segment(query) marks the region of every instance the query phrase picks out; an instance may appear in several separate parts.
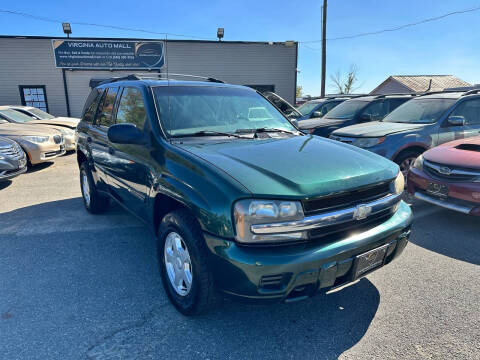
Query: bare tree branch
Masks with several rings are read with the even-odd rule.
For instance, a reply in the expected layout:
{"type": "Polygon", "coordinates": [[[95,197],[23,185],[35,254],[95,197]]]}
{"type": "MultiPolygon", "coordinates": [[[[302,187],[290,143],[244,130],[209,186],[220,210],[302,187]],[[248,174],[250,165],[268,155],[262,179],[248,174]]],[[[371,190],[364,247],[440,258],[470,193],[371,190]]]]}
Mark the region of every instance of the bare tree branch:
{"type": "Polygon", "coordinates": [[[355,85],[358,81],[357,73],[358,75],[358,69],[356,65],[352,64],[348,73],[344,79],[339,69],[334,74],[330,75],[331,87],[336,89],[337,93],[342,94],[350,94],[359,88],[355,85]]]}

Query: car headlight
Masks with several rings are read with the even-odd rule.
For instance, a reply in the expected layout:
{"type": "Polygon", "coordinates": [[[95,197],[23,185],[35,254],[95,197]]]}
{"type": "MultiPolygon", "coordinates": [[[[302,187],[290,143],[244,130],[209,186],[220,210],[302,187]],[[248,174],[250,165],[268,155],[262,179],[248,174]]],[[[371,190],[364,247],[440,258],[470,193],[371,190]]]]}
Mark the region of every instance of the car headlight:
{"type": "Polygon", "coordinates": [[[394,181],[394,189],[393,189],[395,194],[402,194],[404,190],[405,186],[405,180],[402,172],[400,170],[397,176],[394,181]]]}
{"type": "Polygon", "coordinates": [[[372,147],[379,144],[384,142],[385,141],[385,137],[375,138],[370,138],[364,137],[366,138],[357,138],[353,141],[353,145],[358,146],[356,147],[367,148],[372,147]]]}
{"type": "Polygon", "coordinates": [[[50,136],[22,136],[23,139],[31,142],[38,143],[43,143],[48,141],[49,137],[50,136]]]}
{"type": "Polygon", "coordinates": [[[266,224],[300,220],[304,218],[303,208],[300,202],[296,201],[270,200],[265,200],[247,199],[236,202],[234,206],[234,220],[236,232],[236,238],[238,242],[251,244],[254,243],[277,242],[295,241],[305,239],[307,235],[306,232],[300,232],[280,233],[264,235],[251,233],[251,226],[255,224],[266,224]]]}
{"type": "Polygon", "coordinates": [[[424,159],[422,155],[419,155],[416,159],[413,165],[413,167],[417,169],[422,170],[423,168],[424,159]]]}

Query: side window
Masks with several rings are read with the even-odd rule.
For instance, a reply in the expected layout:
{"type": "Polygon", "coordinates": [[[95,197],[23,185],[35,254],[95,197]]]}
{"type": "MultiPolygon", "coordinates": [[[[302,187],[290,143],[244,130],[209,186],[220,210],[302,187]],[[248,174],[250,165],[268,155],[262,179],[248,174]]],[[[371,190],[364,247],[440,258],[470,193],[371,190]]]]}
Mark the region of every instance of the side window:
{"type": "Polygon", "coordinates": [[[103,98],[103,103],[99,106],[96,121],[96,126],[101,126],[108,127],[113,124],[112,115],[113,109],[115,102],[116,96],[119,88],[114,88],[108,88],[106,94],[103,98]]]}
{"type": "Polygon", "coordinates": [[[98,105],[103,94],[103,90],[101,89],[94,89],[90,94],[86,102],[86,107],[83,114],[82,118],[85,122],[89,123],[93,123],[94,116],[98,105]]]}
{"type": "Polygon", "coordinates": [[[142,131],[146,120],[146,112],[143,97],[141,91],[135,88],[125,88],[122,93],[119,104],[117,112],[116,121],[118,123],[130,123],[135,124],[142,131]]]}
{"type": "Polygon", "coordinates": [[[362,112],[361,116],[369,116],[373,122],[374,121],[381,120],[385,115],[384,107],[384,103],[383,100],[377,100],[368,105],[362,112]]]}
{"type": "Polygon", "coordinates": [[[322,106],[321,110],[320,110],[322,114],[323,115],[327,114],[329,111],[339,104],[339,102],[330,102],[322,106]]]}
{"type": "Polygon", "coordinates": [[[460,116],[464,117],[466,125],[480,125],[480,98],[477,99],[467,100],[462,103],[452,112],[450,116],[460,116]]]}
{"type": "Polygon", "coordinates": [[[406,99],[389,99],[385,100],[386,104],[386,105],[389,104],[386,106],[388,113],[389,113],[396,109],[399,106],[405,102],[409,100],[408,98],[406,99]]]}

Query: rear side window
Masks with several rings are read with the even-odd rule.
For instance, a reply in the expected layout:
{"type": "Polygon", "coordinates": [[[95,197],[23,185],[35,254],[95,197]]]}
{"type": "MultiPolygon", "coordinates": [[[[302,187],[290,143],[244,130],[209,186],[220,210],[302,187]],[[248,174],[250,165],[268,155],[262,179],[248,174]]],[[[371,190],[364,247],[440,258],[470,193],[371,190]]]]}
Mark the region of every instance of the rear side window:
{"type": "Polygon", "coordinates": [[[108,127],[113,124],[112,114],[114,105],[118,90],[118,88],[108,88],[106,95],[105,94],[103,102],[99,107],[96,120],[96,125],[101,126],[108,127]]]}
{"type": "Polygon", "coordinates": [[[142,94],[140,90],[135,88],[128,88],[128,87],[123,90],[118,107],[116,119],[116,123],[130,123],[135,125],[142,130],[144,126],[146,119],[146,113],[145,106],[142,94]]]}
{"type": "Polygon", "coordinates": [[[103,89],[94,89],[92,91],[87,99],[84,110],[84,113],[82,117],[83,121],[84,121],[91,124],[93,121],[96,110],[101,98],[103,93],[103,89]]]}
{"type": "Polygon", "coordinates": [[[379,101],[375,101],[370,104],[363,110],[362,115],[368,115],[371,117],[372,121],[381,120],[385,115],[384,106],[384,102],[381,100],[377,100],[379,101]]]}

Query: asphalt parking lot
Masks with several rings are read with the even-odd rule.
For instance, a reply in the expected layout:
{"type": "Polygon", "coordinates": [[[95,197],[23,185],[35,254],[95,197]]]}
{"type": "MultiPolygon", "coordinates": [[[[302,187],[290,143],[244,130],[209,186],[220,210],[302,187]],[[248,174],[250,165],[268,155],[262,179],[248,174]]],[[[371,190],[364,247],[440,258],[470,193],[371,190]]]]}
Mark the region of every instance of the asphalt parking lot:
{"type": "Polygon", "coordinates": [[[186,318],[175,311],[168,301],[159,279],[153,236],[143,224],[117,206],[103,215],[90,215],[83,209],[74,154],[57,159],[54,163],[36,167],[33,171],[0,185],[0,359],[223,359],[280,358],[323,359],[480,359],[480,219],[421,204],[414,205],[415,220],[411,242],[397,261],[344,289],[297,303],[268,306],[247,305],[226,300],[214,311],[198,318],[186,318]]]}

